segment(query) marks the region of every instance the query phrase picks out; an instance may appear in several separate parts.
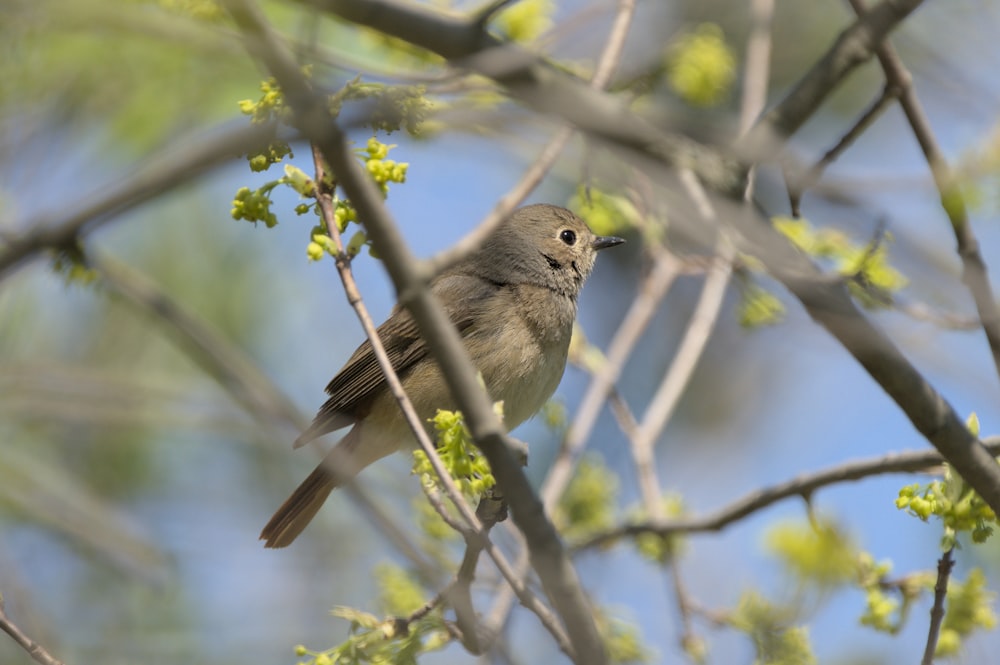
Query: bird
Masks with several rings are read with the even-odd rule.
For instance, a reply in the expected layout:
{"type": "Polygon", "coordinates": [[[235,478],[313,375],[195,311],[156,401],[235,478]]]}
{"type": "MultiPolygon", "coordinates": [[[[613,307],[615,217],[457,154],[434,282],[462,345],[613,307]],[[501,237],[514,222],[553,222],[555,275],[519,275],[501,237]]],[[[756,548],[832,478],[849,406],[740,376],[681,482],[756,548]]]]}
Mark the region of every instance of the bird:
{"type": "MultiPolygon", "coordinates": [[[[595,235],[583,220],[568,209],[548,204],[536,204],[519,208],[503,220],[474,253],[432,279],[430,288],[456,327],[492,401],[502,402],[504,427],[510,431],[535,414],[553,394],[563,375],[577,310],[578,294],[593,268],[597,252],[624,242],[620,237],[595,235]]],[[[259,535],[269,549],[289,546],[312,520],[334,488],[378,460],[415,443],[415,439],[383,375],[369,340],[364,340],[326,387],[327,399],[308,428],[293,442],[296,449],[332,431],[353,426],[276,511],[259,535]]],[[[377,332],[391,363],[421,420],[427,421],[439,410],[457,408],[410,312],[397,304],[377,332]]]]}

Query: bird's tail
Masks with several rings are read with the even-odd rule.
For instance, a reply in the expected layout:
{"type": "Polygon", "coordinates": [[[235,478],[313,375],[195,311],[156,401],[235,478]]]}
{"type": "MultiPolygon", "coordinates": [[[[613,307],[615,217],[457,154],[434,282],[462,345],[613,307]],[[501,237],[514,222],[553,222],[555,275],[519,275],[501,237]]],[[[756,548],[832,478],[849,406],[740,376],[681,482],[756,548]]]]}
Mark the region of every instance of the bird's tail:
{"type": "Polygon", "coordinates": [[[361,428],[358,424],[326,455],[323,460],[295,490],[275,513],[260,534],[260,539],[265,541],[266,548],[282,548],[290,545],[313,519],[333,489],[354,476],[365,467],[392,451],[382,450],[371,441],[361,446],[361,428]]]}

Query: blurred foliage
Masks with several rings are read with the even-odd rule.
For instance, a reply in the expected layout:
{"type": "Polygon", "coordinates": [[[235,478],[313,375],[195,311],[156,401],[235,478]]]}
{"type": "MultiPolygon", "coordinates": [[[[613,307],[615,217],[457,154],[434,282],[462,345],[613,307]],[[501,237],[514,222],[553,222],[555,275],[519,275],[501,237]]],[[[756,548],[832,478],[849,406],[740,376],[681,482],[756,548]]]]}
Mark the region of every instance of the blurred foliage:
{"type": "Polygon", "coordinates": [[[562,496],[552,517],[561,534],[569,540],[583,540],[588,536],[611,527],[617,512],[618,478],[603,462],[596,454],[588,454],[581,459],[569,484],[562,496]]]}
{"type": "Polygon", "coordinates": [[[107,132],[106,140],[118,150],[125,149],[137,154],[167,140],[174,132],[231,116],[231,105],[243,82],[256,71],[234,34],[219,33],[211,3],[132,0],[123,3],[112,0],[7,0],[0,32],[6,55],[0,59],[0,113],[9,118],[59,118],[59,122],[81,126],[97,125],[107,132]]]}
{"type": "Polygon", "coordinates": [[[805,627],[792,625],[792,614],[789,610],[772,604],[753,590],[743,594],[735,611],[728,617],[727,622],[735,629],[746,634],[752,641],[756,655],[753,665],[812,665],[817,662],[805,627]]]}
{"type": "MultiPolygon", "coordinates": [[[[822,591],[855,587],[864,593],[865,607],[859,620],[861,624],[885,633],[896,634],[903,628],[915,603],[933,596],[937,574],[933,571],[919,571],[891,579],[892,563],[887,561],[877,562],[871,554],[857,548],[838,525],[829,519],[812,516],[808,522],[797,525],[791,522],[772,526],[768,531],[768,547],[780,560],[783,568],[792,574],[801,588],[814,588],[822,591]]],[[[972,569],[965,584],[950,577],[938,651],[941,656],[957,654],[968,636],[977,630],[994,628],[997,622],[993,606],[996,594],[986,591],[985,577],[980,569],[972,569]]]]}
{"type": "Polygon", "coordinates": [[[860,245],[850,240],[844,232],[831,227],[815,229],[807,220],[783,217],[775,217],[772,222],[776,230],[783,234],[797,247],[811,257],[827,262],[837,273],[845,278],[853,296],[864,306],[870,308],[886,307],[892,303],[893,295],[907,285],[908,280],[888,263],[888,244],[893,239],[889,233],[881,233],[867,244],[860,245]]]}
{"type": "Polygon", "coordinates": [[[780,299],[772,293],[753,281],[747,271],[740,271],[739,275],[740,299],[737,310],[738,320],[741,326],[748,329],[752,329],[775,325],[783,321],[786,309],[780,299]]]}
{"type": "Polygon", "coordinates": [[[633,204],[624,196],[607,193],[593,187],[580,186],[568,202],[567,207],[583,218],[594,233],[602,236],[619,235],[638,225],[640,214],[633,204]]]}
{"type": "Polygon", "coordinates": [[[553,24],[552,18],[555,8],[553,0],[519,0],[503,8],[496,16],[490,25],[509,41],[525,43],[534,41],[552,28],[553,24]]]}
{"type": "Polygon", "coordinates": [[[800,580],[807,580],[822,587],[834,587],[850,581],[855,577],[857,548],[838,525],[831,520],[814,517],[807,529],[793,522],[779,523],[768,528],[766,543],[768,550],[782,561],[783,569],[800,580]]]}
{"type": "Polygon", "coordinates": [[[736,78],[736,63],[734,55],[727,45],[720,27],[713,23],[703,23],[691,31],[680,35],[673,40],[667,50],[667,76],[671,89],[685,101],[693,106],[706,107],[718,105],[729,93],[736,78]]]}
{"type": "MultiPolygon", "coordinates": [[[[638,535],[635,540],[636,549],[641,556],[655,563],[664,564],[671,562],[682,553],[685,540],[681,535],[661,535],[654,533],[647,532],[638,535]]],[[[660,500],[660,514],[667,519],[681,517],[685,511],[683,499],[678,494],[666,493],[660,500]]],[[[649,518],[643,509],[636,513],[638,519],[649,518]]]]}
{"type": "Polygon", "coordinates": [[[610,662],[617,665],[624,665],[653,662],[653,655],[645,645],[637,628],[629,622],[614,616],[605,608],[595,608],[595,617],[598,630],[605,644],[610,662]]]}
{"type": "Polygon", "coordinates": [[[946,612],[943,621],[935,655],[939,657],[957,656],[964,639],[977,629],[992,630],[997,626],[997,616],[992,606],[996,599],[996,593],[987,590],[987,579],[980,569],[972,569],[964,584],[950,579],[946,599],[946,612]]]}

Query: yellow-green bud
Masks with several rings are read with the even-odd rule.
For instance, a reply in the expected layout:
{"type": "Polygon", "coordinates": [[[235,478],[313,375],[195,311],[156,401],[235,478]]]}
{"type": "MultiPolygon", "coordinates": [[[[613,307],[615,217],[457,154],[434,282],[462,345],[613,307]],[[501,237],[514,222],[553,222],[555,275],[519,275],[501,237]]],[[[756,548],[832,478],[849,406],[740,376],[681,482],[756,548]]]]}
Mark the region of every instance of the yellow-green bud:
{"type": "Polygon", "coordinates": [[[319,243],[311,242],[307,246],[307,251],[306,249],[307,256],[310,261],[318,261],[323,258],[324,251],[323,247],[319,243]]]}

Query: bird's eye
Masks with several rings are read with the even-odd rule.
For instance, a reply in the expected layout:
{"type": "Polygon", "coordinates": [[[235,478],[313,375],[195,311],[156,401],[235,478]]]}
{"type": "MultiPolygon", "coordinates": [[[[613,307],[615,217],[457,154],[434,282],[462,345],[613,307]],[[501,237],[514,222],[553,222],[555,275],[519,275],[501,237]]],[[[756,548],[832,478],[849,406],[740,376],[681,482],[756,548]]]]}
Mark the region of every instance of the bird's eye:
{"type": "Polygon", "coordinates": [[[574,245],[577,238],[576,234],[573,230],[567,229],[563,229],[560,233],[559,237],[561,241],[570,246],[574,245]]]}

